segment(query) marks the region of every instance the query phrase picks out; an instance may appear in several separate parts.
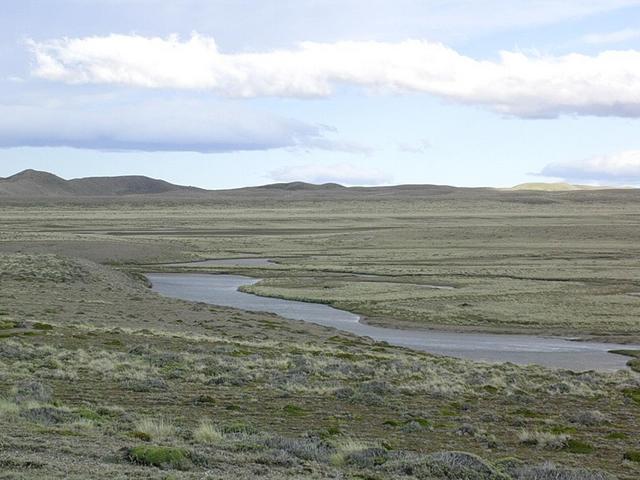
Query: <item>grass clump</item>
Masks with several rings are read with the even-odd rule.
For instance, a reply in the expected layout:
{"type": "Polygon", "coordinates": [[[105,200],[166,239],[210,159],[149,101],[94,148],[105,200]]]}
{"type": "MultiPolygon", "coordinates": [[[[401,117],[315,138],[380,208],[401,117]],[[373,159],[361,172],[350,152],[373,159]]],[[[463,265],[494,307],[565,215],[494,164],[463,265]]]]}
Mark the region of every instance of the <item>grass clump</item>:
{"type": "Polygon", "coordinates": [[[169,469],[187,470],[190,466],[190,452],[183,448],[142,445],[129,449],[127,455],[130,462],[144,465],[153,466],[164,469],[171,468],[169,469]]]}
{"type": "Polygon", "coordinates": [[[20,410],[19,406],[15,403],[3,398],[0,398],[0,417],[8,417],[13,416],[18,414],[20,410]]]}
{"type": "Polygon", "coordinates": [[[32,326],[34,330],[48,331],[53,330],[53,326],[49,324],[41,322],[35,322],[32,326]]]}
{"type": "Polygon", "coordinates": [[[624,459],[629,461],[636,462],[640,463],[640,450],[632,450],[624,453],[624,459]]]}
{"type": "Polygon", "coordinates": [[[571,453],[580,454],[589,454],[594,451],[594,447],[587,443],[583,441],[573,439],[569,439],[567,442],[566,450],[571,453]]]}
{"type": "Polygon", "coordinates": [[[149,439],[166,439],[172,437],[176,434],[176,428],[172,423],[164,419],[143,418],[135,423],[135,431],[147,435],[149,439]]]}
{"type": "Polygon", "coordinates": [[[10,320],[0,320],[0,330],[5,329],[10,329],[17,328],[18,324],[17,322],[10,320]]]}
{"type": "Polygon", "coordinates": [[[363,442],[352,439],[344,439],[335,445],[335,453],[330,458],[330,463],[335,466],[338,467],[345,465],[349,457],[357,453],[369,450],[371,446],[363,442]]]}
{"type": "Polygon", "coordinates": [[[623,390],[623,392],[624,396],[630,399],[637,404],[640,405],[640,388],[628,388],[623,390]]]}
{"type": "Polygon", "coordinates": [[[303,408],[296,405],[290,404],[283,406],[283,410],[285,414],[292,416],[298,416],[304,414],[304,410],[303,408]]]}
{"type": "Polygon", "coordinates": [[[196,442],[204,444],[212,444],[221,442],[224,438],[224,434],[217,426],[213,425],[210,421],[204,420],[199,425],[193,433],[193,437],[196,442]]]}

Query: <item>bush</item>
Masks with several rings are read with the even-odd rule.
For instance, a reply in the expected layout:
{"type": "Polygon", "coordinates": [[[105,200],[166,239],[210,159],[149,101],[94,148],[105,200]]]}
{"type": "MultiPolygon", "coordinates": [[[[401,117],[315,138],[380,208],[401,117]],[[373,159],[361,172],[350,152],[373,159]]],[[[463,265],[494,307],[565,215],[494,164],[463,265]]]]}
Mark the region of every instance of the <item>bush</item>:
{"type": "Polygon", "coordinates": [[[328,443],[319,439],[309,438],[302,438],[302,439],[274,436],[265,439],[265,446],[272,449],[285,452],[290,455],[300,459],[309,461],[326,462],[334,450],[330,447],[328,443]]]}
{"type": "Polygon", "coordinates": [[[543,448],[554,450],[565,448],[567,445],[569,440],[569,436],[564,434],[557,434],[548,432],[530,431],[522,430],[518,436],[519,441],[523,444],[537,446],[543,448]]]}
{"type": "Polygon", "coordinates": [[[615,480],[615,478],[608,474],[597,470],[579,469],[568,469],[557,466],[549,462],[542,465],[536,466],[516,466],[512,469],[507,469],[506,472],[511,476],[513,480],[615,480]]]}
{"type": "Polygon", "coordinates": [[[409,476],[413,478],[463,480],[511,480],[510,478],[481,458],[469,453],[463,452],[450,451],[441,452],[426,456],[406,453],[389,460],[382,468],[393,478],[398,478],[402,476],[409,476]]]}
{"type": "Polygon", "coordinates": [[[70,421],[73,419],[71,414],[65,411],[52,407],[38,407],[25,410],[20,413],[20,416],[28,421],[38,423],[45,425],[51,425],[63,423],[70,421]]]}
{"type": "Polygon", "coordinates": [[[38,381],[29,380],[17,384],[12,390],[14,399],[16,403],[24,403],[31,401],[42,403],[49,403],[52,398],[52,388],[38,381]]]}
{"type": "Polygon", "coordinates": [[[570,417],[570,421],[573,423],[576,423],[587,426],[593,426],[602,424],[606,422],[607,420],[606,416],[598,410],[591,410],[587,411],[581,412],[570,417]]]}

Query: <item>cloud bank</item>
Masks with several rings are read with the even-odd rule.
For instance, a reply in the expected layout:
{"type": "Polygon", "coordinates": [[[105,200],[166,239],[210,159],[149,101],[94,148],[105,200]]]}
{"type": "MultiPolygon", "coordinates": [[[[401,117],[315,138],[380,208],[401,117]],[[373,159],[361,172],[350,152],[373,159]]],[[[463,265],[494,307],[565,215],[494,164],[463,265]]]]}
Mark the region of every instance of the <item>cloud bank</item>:
{"type": "Polygon", "coordinates": [[[266,114],[251,110],[212,103],[182,101],[153,101],[137,103],[133,105],[112,105],[108,103],[79,103],[44,105],[14,105],[0,104],[0,148],[13,147],[67,147],[100,150],[125,151],[188,151],[206,153],[278,149],[277,148],[352,151],[356,147],[335,138],[335,132],[330,128],[266,114]]]}
{"type": "Polygon", "coordinates": [[[610,155],[593,157],[584,161],[576,162],[562,162],[549,164],[539,173],[544,176],[562,178],[572,181],[584,181],[622,185],[625,184],[640,184],[640,150],[630,150],[610,155]]]}
{"type": "Polygon", "coordinates": [[[287,166],[270,171],[268,177],[273,180],[282,182],[303,181],[316,184],[331,183],[338,183],[344,185],[379,185],[391,182],[391,177],[383,172],[373,168],[357,166],[347,163],[339,163],[330,165],[310,164],[305,165],[287,166]]]}
{"type": "Polygon", "coordinates": [[[559,56],[533,55],[515,51],[502,51],[496,61],[479,60],[463,55],[442,44],[419,40],[411,40],[395,43],[347,41],[328,43],[305,42],[292,49],[250,53],[222,53],[213,38],[195,34],[185,42],[176,36],[165,38],[130,35],[112,35],[101,37],[72,38],[28,43],[35,59],[34,75],[40,78],[72,84],[117,84],[137,87],[206,90],[221,96],[246,98],[265,96],[296,97],[329,97],[339,84],[354,85],[378,92],[416,92],[434,95],[454,102],[483,106],[503,114],[525,117],[553,117],[563,114],[640,117],[640,50],[606,51],[594,56],[575,54],[559,56]]]}

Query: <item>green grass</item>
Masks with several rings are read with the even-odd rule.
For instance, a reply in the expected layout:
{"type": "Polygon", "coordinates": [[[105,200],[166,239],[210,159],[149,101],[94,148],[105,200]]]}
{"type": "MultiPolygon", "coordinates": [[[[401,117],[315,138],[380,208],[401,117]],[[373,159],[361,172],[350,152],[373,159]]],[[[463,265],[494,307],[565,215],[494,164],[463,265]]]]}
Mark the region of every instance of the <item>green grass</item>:
{"type": "Polygon", "coordinates": [[[640,450],[630,450],[626,452],[625,451],[624,458],[626,460],[628,460],[633,462],[640,463],[640,450]]]}
{"type": "Polygon", "coordinates": [[[304,408],[301,407],[296,405],[288,404],[283,407],[283,412],[288,415],[293,416],[299,416],[304,414],[305,412],[304,408]]]}
{"type": "Polygon", "coordinates": [[[41,322],[35,322],[31,327],[37,330],[48,331],[53,330],[53,326],[49,324],[41,322]]]}
{"type": "Polygon", "coordinates": [[[144,445],[131,448],[128,452],[128,457],[130,461],[145,465],[155,466],[161,468],[169,468],[181,470],[185,470],[189,468],[189,461],[190,455],[189,451],[183,448],[168,447],[162,446],[153,446],[144,445]]]}
{"type": "Polygon", "coordinates": [[[623,390],[623,394],[628,398],[630,399],[637,404],[640,405],[640,388],[627,388],[623,390]]]}
{"type": "Polygon", "coordinates": [[[594,452],[594,447],[588,443],[580,440],[573,439],[569,439],[567,443],[566,450],[571,453],[578,454],[590,454],[594,452]]]}

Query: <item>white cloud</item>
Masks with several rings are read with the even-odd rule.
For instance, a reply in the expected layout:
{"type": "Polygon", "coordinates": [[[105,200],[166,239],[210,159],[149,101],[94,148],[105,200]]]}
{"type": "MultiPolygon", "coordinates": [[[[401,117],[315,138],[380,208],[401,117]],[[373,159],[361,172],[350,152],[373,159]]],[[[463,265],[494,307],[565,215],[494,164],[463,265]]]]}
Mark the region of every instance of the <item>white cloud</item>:
{"type": "Polygon", "coordinates": [[[65,102],[43,102],[39,104],[0,104],[0,148],[28,146],[35,147],[53,147],[62,146],[88,149],[122,151],[188,151],[209,153],[286,148],[291,149],[317,149],[353,152],[355,147],[336,137],[336,132],[330,128],[266,114],[247,109],[215,102],[182,100],[164,101],[140,101],[131,105],[111,104],[109,98],[104,99],[98,96],[65,102]]]}
{"type": "Polygon", "coordinates": [[[330,165],[313,164],[289,166],[282,167],[269,172],[269,177],[273,180],[282,182],[301,181],[317,184],[330,183],[337,183],[345,185],[377,185],[389,183],[392,177],[377,169],[355,165],[347,163],[340,163],[330,165]]]}
{"type": "Polygon", "coordinates": [[[640,150],[630,150],[609,155],[593,157],[584,161],[570,162],[560,162],[547,165],[540,173],[540,175],[565,179],[571,181],[584,181],[614,184],[640,184],[640,150]]]}
{"type": "Polygon", "coordinates": [[[415,143],[409,142],[398,142],[397,145],[399,151],[407,153],[422,154],[432,147],[432,145],[430,141],[426,139],[423,139],[415,143]]]}
{"type": "Polygon", "coordinates": [[[606,116],[640,116],[640,50],[606,51],[594,56],[575,54],[560,56],[533,55],[515,51],[502,51],[496,61],[478,60],[461,54],[439,43],[417,40],[409,40],[397,43],[351,41],[331,43],[303,42],[297,48],[256,53],[221,53],[213,38],[195,35],[183,42],[176,36],[164,38],[121,35],[29,42],[36,59],[35,76],[72,84],[105,83],[142,87],[208,90],[226,97],[255,97],[262,96],[307,97],[330,96],[338,84],[355,85],[379,92],[420,92],[435,95],[455,102],[485,106],[499,113],[524,117],[552,117],[562,114],[582,114],[606,116]]]}
{"type": "Polygon", "coordinates": [[[587,43],[597,45],[604,44],[619,43],[640,38],[640,29],[626,29],[617,31],[604,33],[599,33],[589,34],[582,37],[583,41],[587,43]]]}

